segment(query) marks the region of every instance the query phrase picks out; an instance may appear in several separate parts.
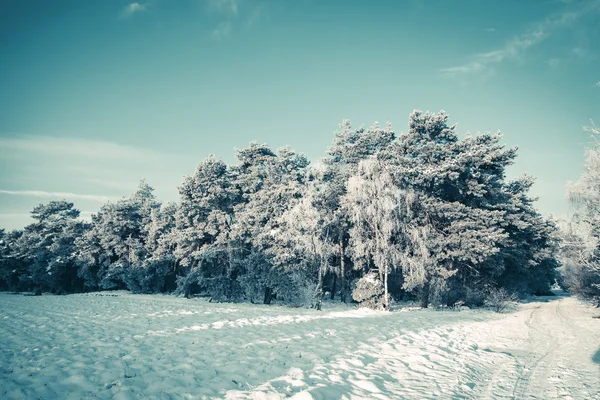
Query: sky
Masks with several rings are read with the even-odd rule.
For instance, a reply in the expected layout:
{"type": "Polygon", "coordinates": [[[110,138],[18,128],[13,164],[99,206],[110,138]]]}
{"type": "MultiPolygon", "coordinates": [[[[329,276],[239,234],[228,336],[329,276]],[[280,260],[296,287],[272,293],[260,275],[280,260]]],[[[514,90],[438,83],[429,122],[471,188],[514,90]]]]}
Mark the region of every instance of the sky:
{"type": "Polygon", "coordinates": [[[287,145],[316,162],[323,157],[341,120],[350,119],[355,127],[390,121],[398,134],[406,130],[411,110],[447,111],[461,138],[468,133],[501,131],[504,145],[519,147],[517,162],[507,171],[510,179],[526,173],[538,178],[531,192],[542,215],[568,216],[566,185],[580,175],[590,135],[581,128],[600,117],[600,8],[600,0],[481,1],[477,0],[380,1],[328,0],[151,0],[135,2],[115,0],[4,0],[0,2],[0,228],[15,229],[30,223],[29,213],[35,205],[58,199],[72,200],[87,218],[106,202],[129,196],[144,177],[162,201],[178,201],[177,186],[210,154],[234,164],[236,151],[254,141],[276,148],[287,145]]]}

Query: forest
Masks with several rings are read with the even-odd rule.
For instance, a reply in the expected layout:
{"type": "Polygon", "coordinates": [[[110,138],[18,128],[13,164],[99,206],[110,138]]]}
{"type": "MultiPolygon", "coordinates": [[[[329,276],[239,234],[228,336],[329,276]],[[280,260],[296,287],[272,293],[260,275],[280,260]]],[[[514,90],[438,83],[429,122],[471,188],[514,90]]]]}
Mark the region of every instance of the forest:
{"type": "Polygon", "coordinates": [[[529,192],[535,180],[528,175],[509,181],[505,171],[517,158],[517,148],[506,148],[499,134],[485,133],[458,138],[455,125],[448,125],[448,114],[415,111],[409,116],[408,131],[397,134],[390,124],[356,128],[344,120],[321,162],[312,166],[305,156],[286,147],[275,150],[264,144],[253,143],[237,152],[237,164],[229,165],[211,155],[178,185],[180,201],[162,205],[153,194],[153,189],[144,179],[130,197],[104,204],[87,222],[79,219],[80,212],[73,203],[62,200],[38,205],[31,212],[32,223],[21,230],[0,231],[0,290],[58,294],[123,289],[136,293],[170,293],[184,297],[205,296],[216,302],[246,302],[270,304],[273,300],[293,306],[307,306],[320,310],[324,297],[386,310],[394,300],[418,300],[422,307],[464,304],[472,307],[483,306],[489,297],[506,296],[547,295],[556,281],[580,296],[592,298],[600,294],[599,245],[600,151],[596,142],[588,151],[585,169],[580,179],[568,189],[575,212],[571,221],[559,223],[540,215],[529,192]]]}

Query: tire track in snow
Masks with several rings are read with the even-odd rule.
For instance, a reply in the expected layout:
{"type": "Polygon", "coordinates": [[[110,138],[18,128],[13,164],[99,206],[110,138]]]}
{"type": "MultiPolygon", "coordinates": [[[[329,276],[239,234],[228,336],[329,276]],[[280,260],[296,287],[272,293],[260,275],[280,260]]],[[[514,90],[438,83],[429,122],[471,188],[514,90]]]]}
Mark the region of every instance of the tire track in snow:
{"type": "Polygon", "coordinates": [[[498,372],[492,375],[489,384],[480,398],[538,399],[600,399],[600,383],[598,367],[594,365],[591,359],[594,350],[600,342],[600,330],[591,329],[593,325],[600,327],[591,317],[592,313],[588,307],[569,297],[550,297],[539,303],[524,306],[524,310],[515,316],[527,314],[523,322],[522,330],[525,336],[519,337],[518,325],[513,328],[513,337],[508,337],[504,344],[506,352],[512,355],[513,361],[504,363],[498,372]],[[502,391],[511,378],[515,384],[513,389],[509,394],[502,391]]]}

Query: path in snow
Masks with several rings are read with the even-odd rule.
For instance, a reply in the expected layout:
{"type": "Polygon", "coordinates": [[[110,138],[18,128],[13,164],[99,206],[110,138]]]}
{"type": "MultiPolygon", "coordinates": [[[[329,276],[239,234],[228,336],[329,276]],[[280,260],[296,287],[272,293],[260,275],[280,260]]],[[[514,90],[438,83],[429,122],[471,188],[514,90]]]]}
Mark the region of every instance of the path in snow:
{"type": "Polygon", "coordinates": [[[188,300],[167,296],[145,296],[120,293],[30,297],[0,293],[0,399],[39,398],[122,398],[179,399],[183,398],[276,399],[292,396],[309,399],[556,399],[600,399],[600,320],[590,317],[600,313],[571,298],[558,297],[522,305],[517,312],[501,315],[482,310],[462,311],[373,312],[328,304],[325,311],[258,306],[247,304],[213,304],[200,299],[188,300]]]}
{"type": "Polygon", "coordinates": [[[293,369],[287,374],[268,381],[250,391],[229,391],[228,399],[259,398],[280,398],[280,393],[293,393],[298,386],[302,389],[293,397],[299,399],[358,398],[381,399],[572,399],[600,399],[600,320],[591,317],[600,313],[570,297],[554,296],[520,306],[520,310],[499,319],[480,322],[459,322],[434,328],[404,333],[390,339],[363,344],[309,371],[293,369]]]}
{"type": "Polygon", "coordinates": [[[510,356],[498,368],[491,378],[485,393],[496,398],[533,399],[600,399],[600,320],[591,317],[600,315],[600,311],[587,307],[571,297],[558,296],[546,298],[547,302],[536,302],[525,305],[521,311],[511,317],[518,323],[512,323],[510,328],[499,334],[501,349],[496,347],[495,351],[502,351],[510,356]]]}

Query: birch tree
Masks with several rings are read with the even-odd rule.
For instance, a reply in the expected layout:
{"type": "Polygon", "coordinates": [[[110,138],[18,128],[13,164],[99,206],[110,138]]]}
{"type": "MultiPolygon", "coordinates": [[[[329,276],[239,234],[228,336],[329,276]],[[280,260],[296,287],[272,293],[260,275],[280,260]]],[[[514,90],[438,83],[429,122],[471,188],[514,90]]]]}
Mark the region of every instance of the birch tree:
{"type": "Polygon", "coordinates": [[[353,128],[349,120],[344,120],[340,125],[328,150],[326,156],[323,160],[324,168],[321,179],[324,184],[319,192],[318,207],[327,214],[330,222],[330,234],[336,237],[338,268],[341,284],[340,296],[342,302],[346,301],[348,293],[347,275],[352,266],[346,265],[351,259],[347,250],[351,225],[349,216],[341,205],[341,201],[347,190],[346,184],[349,178],[356,173],[360,161],[379,153],[385,150],[395,138],[395,134],[389,122],[383,128],[376,122],[370,127],[366,129],[363,127],[353,128]]]}
{"type": "Polygon", "coordinates": [[[282,225],[281,232],[278,236],[280,240],[278,252],[278,261],[285,265],[295,264],[295,267],[303,267],[311,270],[316,268],[316,286],[312,306],[318,310],[322,309],[323,287],[323,279],[329,268],[329,258],[334,252],[336,245],[325,214],[321,213],[314,203],[317,190],[315,186],[309,186],[305,196],[292,208],[281,216],[280,220],[282,225]]]}
{"type": "Polygon", "coordinates": [[[570,184],[568,188],[568,194],[574,213],[566,229],[564,227],[561,245],[561,253],[565,267],[565,277],[566,283],[570,290],[584,297],[595,297],[600,305],[600,262],[600,129],[592,121],[591,126],[585,127],[586,131],[592,132],[592,144],[586,151],[586,157],[583,171],[578,180],[570,184]]]}
{"type": "Polygon", "coordinates": [[[395,186],[392,178],[382,162],[375,159],[368,159],[359,163],[358,170],[348,181],[346,194],[343,199],[343,203],[351,219],[350,239],[352,248],[352,255],[355,262],[367,269],[371,262],[378,271],[379,277],[384,286],[384,308],[389,310],[388,277],[390,271],[397,267],[404,238],[401,232],[406,221],[402,219],[405,215],[403,208],[405,193],[395,186]]]}

